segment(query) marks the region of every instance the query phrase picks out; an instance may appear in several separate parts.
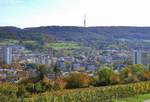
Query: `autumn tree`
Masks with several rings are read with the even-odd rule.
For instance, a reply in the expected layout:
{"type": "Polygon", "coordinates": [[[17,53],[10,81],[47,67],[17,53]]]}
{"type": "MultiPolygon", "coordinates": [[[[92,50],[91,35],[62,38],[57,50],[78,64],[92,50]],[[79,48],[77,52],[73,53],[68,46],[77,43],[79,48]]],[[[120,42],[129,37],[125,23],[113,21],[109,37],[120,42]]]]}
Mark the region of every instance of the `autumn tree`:
{"type": "Polygon", "coordinates": [[[106,85],[110,85],[111,83],[111,77],[114,72],[113,71],[110,67],[104,66],[102,67],[98,70],[99,84],[99,85],[103,85],[101,86],[106,85]]]}
{"type": "Polygon", "coordinates": [[[49,71],[48,72],[49,67],[48,66],[44,64],[40,64],[38,67],[38,70],[41,81],[44,77],[44,76],[48,76],[47,75],[49,71]]]}
{"type": "Polygon", "coordinates": [[[55,74],[55,78],[57,78],[57,77],[60,73],[61,71],[56,64],[53,69],[53,71],[55,74]]]}
{"type": "Polygon", "coordinates": [[[88,87],[91,83],[91,77],[87,75],[89,74],[84,73],[76,72],[75,72],[74,73],[70,73],[66,78],[65,76],[66,83],[67,81],[66,88],[79,88],[88,87]]]}

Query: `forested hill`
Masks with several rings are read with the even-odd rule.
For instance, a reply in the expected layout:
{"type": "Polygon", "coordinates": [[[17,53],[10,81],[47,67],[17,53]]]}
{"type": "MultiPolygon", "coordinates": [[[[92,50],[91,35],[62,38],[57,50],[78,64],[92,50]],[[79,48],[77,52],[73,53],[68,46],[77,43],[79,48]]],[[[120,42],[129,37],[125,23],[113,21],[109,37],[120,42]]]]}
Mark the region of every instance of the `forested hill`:
{"type": "Polygon", "coordinates": [[[0,27],[0,38],[5,38],[10,39],[8,38],[15,39],[25,39],[40,40],[43,35],[47,35],[51,37],[51,38],[55,38],[59,40],[72,41],[91,41],[104,40],[108,40],[110,41],[116,39],[144,39],[149,40],[150,38],[150,27],[125,27],[121,26],[111,27],[85,27],[87,28],[82,27],[66,26],[46,26],[44,27],[35,27],[22,29],[14,27],[0,27]]]}

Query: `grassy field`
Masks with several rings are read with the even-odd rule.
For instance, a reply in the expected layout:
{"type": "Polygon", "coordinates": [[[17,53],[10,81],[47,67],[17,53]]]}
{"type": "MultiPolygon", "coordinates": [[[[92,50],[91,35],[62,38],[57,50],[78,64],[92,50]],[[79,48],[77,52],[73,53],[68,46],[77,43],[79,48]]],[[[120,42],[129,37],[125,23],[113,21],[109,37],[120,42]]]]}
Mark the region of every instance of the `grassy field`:
{"type": "Polygon", "coordinates": [[[58,42],[56,43],[47,43],[49,44],[45,45],[45,48],[52,48],[57,50],[64,49],[70,49],[79,48],[79,46],[75,43],[69,42],[71,43],[62,42],[58,42]]]}
{"type": "MultiPolygon", "coordinates": [[[[142,102],[147,101],[145,100],[150,100],[150,93],[148,94],[138,95],[133,97],[125,98],[113,100],[113,102],[142,102]]],[[[150,102],[150,101],[149,101],[149,102],[150,102]]]]}
{"type": "MultiPolygon", "coordinates": [[[[58,42],[54,43],[56,42],[53,42],[49,43],[45,45],[44,44],[44,48],[48,49],[46,48],[52,48],[56,50],[65,49],[70,49],[79,48],[79,47],[76,43],[72,42],[58,42]]],[[[12,45],[20,43],[19,42],[19,40],[11,39],[0,39],[0,46],[3,45],[12,45]]],[[[25,40],[21,42],[26,45],[30,45],[34,46],[38,45],[38,42],[36,41],[29,40],[25,40]]]]}
{"type": "Polygon", "coordinates": [[[35,44],[38,42],[36,41],[31,40],[27,40],[22,42],[27,43],[35,44]]]}
{"type": "Polygon", "coordinates": [[[19,41],[18,40],[10,39],[0,39],[0,45],[10,45],[17,44],[19,41]]]}

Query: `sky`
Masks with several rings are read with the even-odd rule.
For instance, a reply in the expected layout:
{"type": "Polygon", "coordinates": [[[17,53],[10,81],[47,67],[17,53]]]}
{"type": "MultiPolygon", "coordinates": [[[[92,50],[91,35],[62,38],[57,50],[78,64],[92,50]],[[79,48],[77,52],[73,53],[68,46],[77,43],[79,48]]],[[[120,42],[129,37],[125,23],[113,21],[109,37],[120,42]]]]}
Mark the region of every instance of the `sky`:
{"type": "Polygon", "coordinates": [[[27,27],[48,26],[79,26],[83,26],[84,18],[84,14],[86,14],[86,25],[89,26],[150,26],[150,0],[0,0],[0,26],[14,26],[23,28],[27,27]]]}

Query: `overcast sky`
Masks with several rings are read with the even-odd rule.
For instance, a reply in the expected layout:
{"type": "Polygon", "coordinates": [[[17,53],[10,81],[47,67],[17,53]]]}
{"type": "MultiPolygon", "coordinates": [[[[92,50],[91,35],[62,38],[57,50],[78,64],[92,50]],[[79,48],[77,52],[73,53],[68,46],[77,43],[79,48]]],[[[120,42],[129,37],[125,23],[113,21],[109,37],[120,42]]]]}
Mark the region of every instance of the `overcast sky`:
{"type": "Polygon", "coordinates": [[[50,25],[71,26],[83,26],[84,14],[86,14],[87,22],[87,26],[150,26],[150,0],[0,0],[0,26],[15,26],[24,28],[25,27],[47,26],[50,25]]]}

